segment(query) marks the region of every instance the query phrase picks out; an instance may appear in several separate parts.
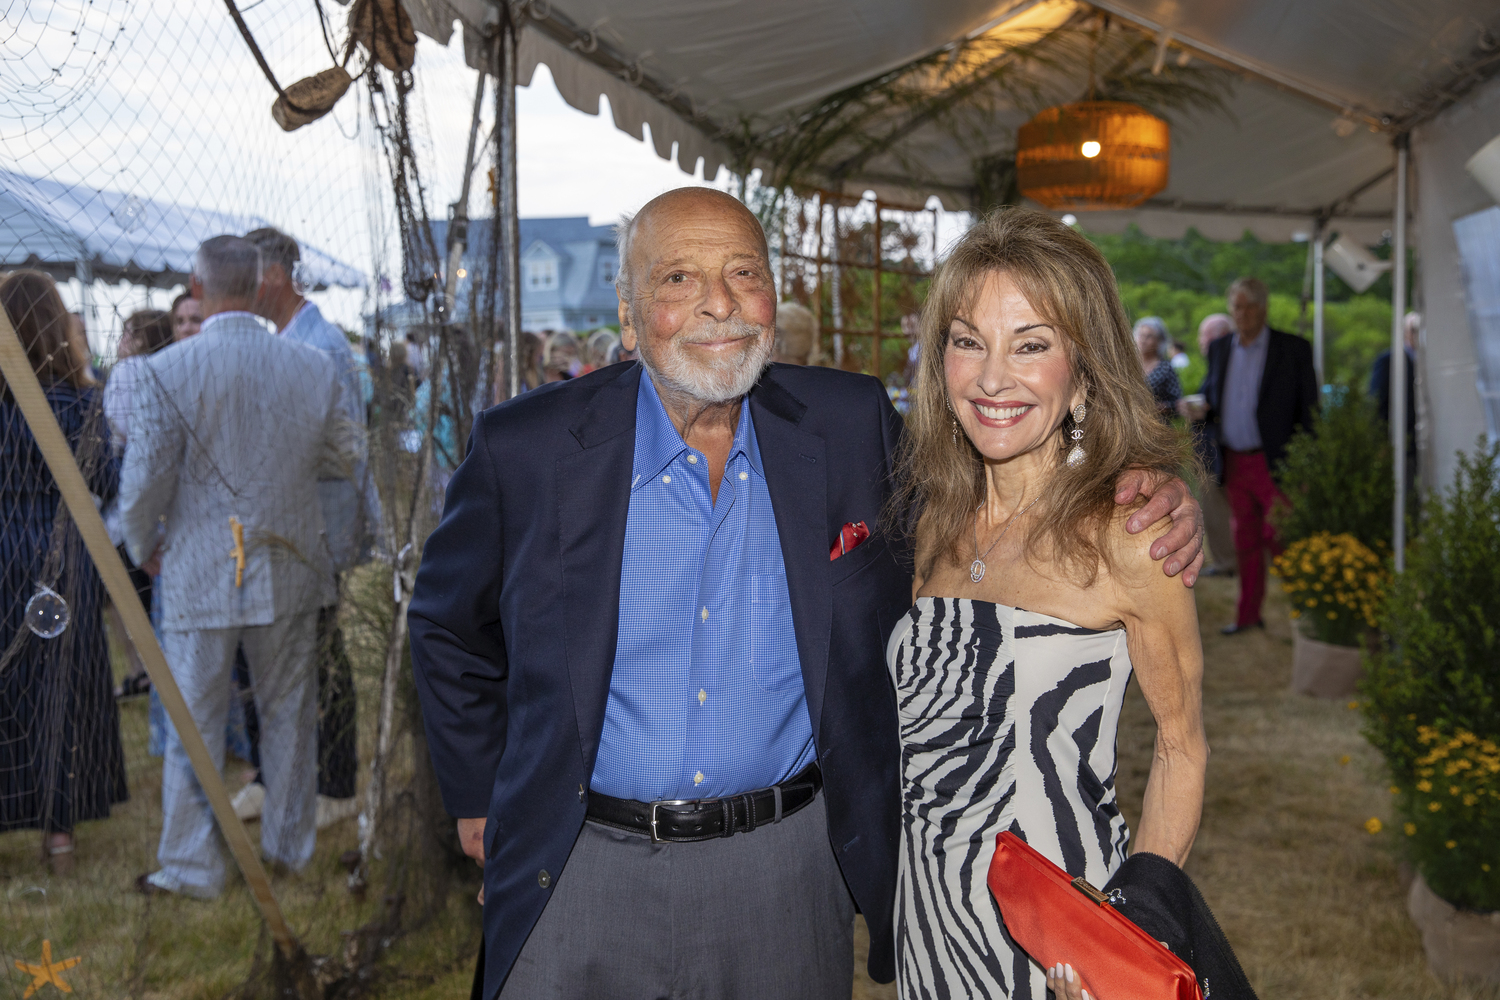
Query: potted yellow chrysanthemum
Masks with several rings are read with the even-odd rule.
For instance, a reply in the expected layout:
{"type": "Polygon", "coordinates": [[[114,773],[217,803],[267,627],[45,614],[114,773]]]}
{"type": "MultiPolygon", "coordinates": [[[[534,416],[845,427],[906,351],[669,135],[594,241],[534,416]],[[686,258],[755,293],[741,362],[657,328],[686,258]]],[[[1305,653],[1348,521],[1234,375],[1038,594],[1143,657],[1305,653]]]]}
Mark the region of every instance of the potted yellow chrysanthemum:
{"type": "Polygon", "coordinates": [[[1361,674],[1362,647],[1376,623],[1376,612],[1388,578],[1380,558],[1351,534],[1334,534],[1324,531],[1293,543],[1274,561],[1275,570],[1288,597],[1294,622],[1293,690],[1326,698],[1343,698],[1354,692],[1361,674]]]}
{"type": "Polygon", "coordinates": [[[1452,487],[1424,504],[1421,534],[1409,550],[1406,569],[1393,584],[1378,614],[1383,641],[1370,658],[1361,689],[1367,735],[1386,759],[1402,827],[1392,833],[1415,873],[1407,908],[1420,928],[1431,968],[1442,977],[1500,983],[1500,633],[1500,442],[1461,456],[1452,487]]]}

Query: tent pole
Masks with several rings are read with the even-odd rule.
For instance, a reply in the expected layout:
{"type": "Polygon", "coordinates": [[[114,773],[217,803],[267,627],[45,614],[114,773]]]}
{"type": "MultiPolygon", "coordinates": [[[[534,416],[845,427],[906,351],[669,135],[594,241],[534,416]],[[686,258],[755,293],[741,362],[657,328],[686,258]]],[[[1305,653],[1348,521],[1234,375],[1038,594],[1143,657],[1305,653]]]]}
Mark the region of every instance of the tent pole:
{"type": "Polygon", "coordinates": [[[1324,384],[1325,374],[1325,345],[1324,322],[1325,286],[1324,257],[1324,220],[1320,218],[1316,223],[1313,235],[1313,286],[1314,300],[1313,333],[1314,366],[1320,388],[1324,384]]]}
{"type": "Polygon", "coordinates": [[[1396,190],[1392,256],[1393,315],[1389,378],[1389,421],[1394,451],[1393,552],[1396,573],[1404,572],[1405,554],[1406,450],[1406,357],[1404,339],[1404,317],[1406,310],[1406,240],[1409,133],[1396,137],[1396,190]]]}
{"type": "Polygon", "coordinates": [[[513,398],[521,393],[521,373],[519,367],[519,343],[521,319],[521,284],[519,276],[519,238],[516,159],[516,78],[517,29],[510,4],[501,4],[499,87],[500,106],[496,111],[500,126],[500,180],[498,224],[506,312],[505,317],[507,368],[509,387],[508,398],[513,398]]]}

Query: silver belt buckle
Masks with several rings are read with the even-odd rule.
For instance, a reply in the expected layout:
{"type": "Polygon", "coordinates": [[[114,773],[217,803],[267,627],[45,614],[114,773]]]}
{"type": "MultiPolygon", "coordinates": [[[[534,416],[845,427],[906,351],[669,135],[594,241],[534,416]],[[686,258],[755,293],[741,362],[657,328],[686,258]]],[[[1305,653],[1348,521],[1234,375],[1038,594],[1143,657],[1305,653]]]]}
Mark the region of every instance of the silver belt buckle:
{"type": "Polygon", "coordinates": [[[699,800],[657,800],[649,803],[649,829],[651,842],[657,844],[670,842],[658,837],[658,809],[662,806],[690,805],[699,800]]]}

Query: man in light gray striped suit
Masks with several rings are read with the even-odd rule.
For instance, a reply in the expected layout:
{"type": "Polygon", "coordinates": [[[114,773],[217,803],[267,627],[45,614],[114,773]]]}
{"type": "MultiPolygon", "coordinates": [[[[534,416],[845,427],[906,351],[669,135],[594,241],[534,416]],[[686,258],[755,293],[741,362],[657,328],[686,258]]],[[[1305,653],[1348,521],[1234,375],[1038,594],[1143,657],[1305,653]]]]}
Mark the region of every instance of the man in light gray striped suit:
{"type": "MultiPolygon", "coordinates": [[[[261,831],[263,855],[296,871],[313,855],[316,782],[316,691],[313,659],[318,609],[332,603],[333,573],[318,492],[318,480],[347,475],[353,455],[350,431],[344,418],[335,362],[314,349],[271,335],[250,311],[260,280],[260,255],[255,246],[238,237],[222,236],[207,240],[198,251],[190,288],[206,314],[200,335],[151,356],[138,384],[130,444],[125,457],[120,504],[127,544],[139,564],[160,544],[164,652],[215,763],[222,767],[231,670],[237,646],[243,645],[252,673],[261,727],[261,763],[269,781],[261,831]]],[[[157,856],[162,868],[136,881],[141,891],[215,897],[226,876],[209,807],[175,731],[169,734],[163,773],[163,832],[157,856]]]]}

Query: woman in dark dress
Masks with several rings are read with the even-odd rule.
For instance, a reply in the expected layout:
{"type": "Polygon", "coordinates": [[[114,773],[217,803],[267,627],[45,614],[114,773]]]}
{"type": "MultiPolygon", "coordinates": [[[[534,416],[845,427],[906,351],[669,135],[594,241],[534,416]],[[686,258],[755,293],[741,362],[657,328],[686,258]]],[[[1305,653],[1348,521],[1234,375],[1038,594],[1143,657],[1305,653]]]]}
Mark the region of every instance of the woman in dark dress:
{"type": "Polygon", "coordinates": [[[1170,339],[1163,320],[1151,315],[1140,320],[1133,327],[1133,336],[1147,383],[1156,402],[1158,414],[1169,423],[1176,412],[1177,401],[1183,396],[1180,381],[1165,349],[1170,339]]]}
{"type": "MultiPolygon", "coordinates": [[[[43,830],[43,854],[59,874],[70,870],[76,823],[109,816],[111,805],[127,798],[123,753],[103,619],[105,591],[31,432],[7,385],[0,381],[0,633],[0,831],[27,828],[43,830]],[[60,635],[47,639],[27,627],[26,606],[45,586],[65,600],[70,620],[60,635]]],[[[16,271],[0,280],[0,299],[93,493],[107,502],[118,490],[119,461],[112,453],[99,393],[88,374],[87,364],[68,343],[68,316],[51,277],[36,271],[16,271]]]]}

